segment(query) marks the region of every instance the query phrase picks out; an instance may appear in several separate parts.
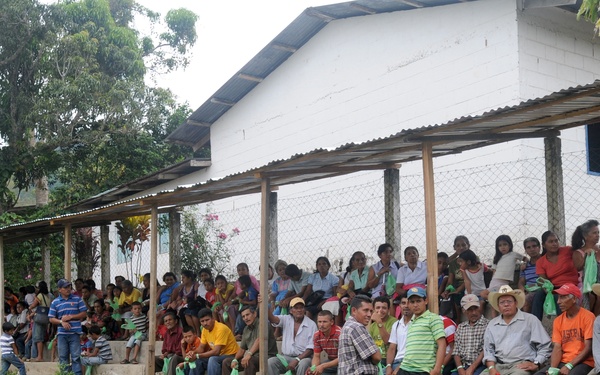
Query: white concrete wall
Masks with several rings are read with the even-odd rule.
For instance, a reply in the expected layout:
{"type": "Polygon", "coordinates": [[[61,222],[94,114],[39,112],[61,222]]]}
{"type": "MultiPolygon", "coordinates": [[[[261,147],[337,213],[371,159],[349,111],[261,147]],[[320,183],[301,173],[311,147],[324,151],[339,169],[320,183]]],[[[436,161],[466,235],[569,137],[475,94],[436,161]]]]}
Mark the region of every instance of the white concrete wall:
{"type": "MultiPolygon", "coordinates": [[[[152,190],[157,191],[179,185],[195,183],[260,166],[272,161],[320,147],[335,147],[348,142],[360,142],[396,133],[404,129],[443,123],[459,117],[476,114],[542,96],[557,90],[591,82],[600,76],[598,41],[592,38],[592,26],[575,20],[575,15],[555,8],[520,11],[515,0],[482,1],[333,21],[213,125],[211,129],[212,166],[205,171],[195,173],[152,190]]],[[[436,170],[441,171],[468,168],[543,156],[543,140],[527,140],[507,143],[434,160],[436,170]]],[[[523,211],[509,213],[511,221],[522,225],[514,227],[503,227],[504,218],[498,217],[498,226],[488,229],[520,238],[541,233],[541,228],[528,226],[531,215],[545,214],[545,192],[528,187],[526,171],[515,167],[514,174],[523,181],[511,186],[510,196],[523,202],[523,211]]],[[[366,172],[351,176],[280,188],[279,197],[284,199],[376,179],[382,172],[366,172]]],[[[579,128],[563,132],[563,148],[566,152],[583,149],[584,129],[579,128]]],[[[258,202],[258,195],[215,202],[214,209],[220,211],[258,202]]],[[[565,182],[583,178],[589,185],[599,182],[585,175],[585,166],[572,172],[565,170],[565,182]]],[[[401,171],[402,175],[420,174],[421,162],[404,164],[401,171]]],[[[323,236],[322,242],[338,247],[339,238],[323,236]]],[[[451,238],[440,238],[440,248],[449,252],[451,238]]],[[[287,249],[300,257],[306,249],[287,249]]],[[[243,260],[254,257],[253,254],[236,254],[243,260]]],[[[420,223],[414,222],[406,227],[417,227],[420,223]]]]}

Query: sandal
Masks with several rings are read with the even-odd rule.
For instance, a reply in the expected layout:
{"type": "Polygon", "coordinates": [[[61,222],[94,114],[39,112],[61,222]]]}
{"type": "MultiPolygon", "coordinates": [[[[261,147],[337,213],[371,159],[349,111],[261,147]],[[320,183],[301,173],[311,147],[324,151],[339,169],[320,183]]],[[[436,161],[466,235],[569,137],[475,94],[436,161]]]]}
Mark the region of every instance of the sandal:
{"type": "Polygon", "coordinates": [[[133,361],[132,359],[130,363],[133,364],[139,364],[139,362],[138,361],[134,359],[133,361]]]}
{"type": "Polygon", "coordinates": [[[130,362],[129,360],[125,359],[121,361],[120,364],[129,364],[130,362]]]}

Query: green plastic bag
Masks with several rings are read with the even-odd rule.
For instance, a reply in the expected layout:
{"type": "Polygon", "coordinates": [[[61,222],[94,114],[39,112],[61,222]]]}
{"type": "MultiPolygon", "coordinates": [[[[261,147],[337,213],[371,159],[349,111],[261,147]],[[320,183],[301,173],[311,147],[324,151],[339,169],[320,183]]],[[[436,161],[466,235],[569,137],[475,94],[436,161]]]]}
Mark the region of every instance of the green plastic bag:
{"type": "Polygon", "coordinates": [[[176,375],[184,375],[185,373],[183,369],[179,367],[177,367],[176,370],[176,375]]]}
{"type": "Polygon", "coordinates": [[[592,286],[597,280],[598,267],[594,253],[593,253],[586,256],[585,264],[584,269],[585,271],[583,281],[583,286],[582,290],[584,294],[592,291],[592,286]]]}
{"type": "Polygon", "coordinates": [[[395,293],[396,287],[396,280],[390,272],[386,273],[385,290],[387,295],[391,296],[395,293]]]}
{"type": "MultiPolygon", "coordinates": [[[[380,361],[377,366],[378,368],[378,374],[381,375],[385,375],[385,368],[382,363],[381,361],[380,361]]],[[[383,354],[383,351],[380,347],[380,353],[383,354]]]]}
{"type": "Polygon", "coordinates": [[[52,350],[53,344],[54,344],[56,340],[56,336],[49,342],[48,346],[48,350],[52,350]]]}
{"type": "Polygon", "coordinates": [[[93,366],[87,366],[86,369],[85,375],[90,375],[92,374],[92,370],[93,366]]]}
{"type": "Polygon", "coordinates": [[[553,284],[549,280],[542,278],[538,278],[536,281],[539,286],[544,289],[546,293],[546,297],[543,306],[544,313],[547,315],[551,315],[555,316],[557,315],[556,304],[552,292],[554,288],[553,284]]]}
{"type": "Polygon", "coordinates": [[[126,324],[122,324],[121,327],[122,329],[131,330],[136,329],[136,325],[133,323],[131,319],[126,319],[126,324]]]}
{"type": "MultiPolygon", "coordinates": [[[[289,365],[289,364],[285,358],[281,354],[277,354],[277,357],[286,369],[289,365]]],[[[292,375],[292,374],[291,370],[287,370],[284,374],[285,375],[292,375]]]]}
{"type": "Polygon", "coordinates": [[[170,357],[165,357],[164,360],[164,362],[162,370],[163,374],[167,375],[169,367],[169,363],[171,359],[170,357]]]}
{"type": "Polygon", "coordinates": [[[236,368],[232,369],[231,374],[232,375],[239,375],[239,370],[238,372],[237,366],[236,368]]]}

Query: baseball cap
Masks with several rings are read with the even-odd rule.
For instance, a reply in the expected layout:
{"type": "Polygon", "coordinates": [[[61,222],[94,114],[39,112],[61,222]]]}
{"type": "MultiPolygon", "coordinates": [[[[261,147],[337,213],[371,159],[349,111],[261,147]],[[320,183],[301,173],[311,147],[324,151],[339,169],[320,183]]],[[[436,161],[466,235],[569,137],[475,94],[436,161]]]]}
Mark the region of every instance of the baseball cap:
{"type": "Polygon", "coordinates": [[[418,287],[413,287],[409,289],[407,293],[407,298],[411,298],[410,297],[415,295],[418,296],[425,298],[426,296],[426,292],[424,288],[418,287]]]}
{"type": "Polygon", "coordinates": [[[305,305],[305,301],[301,298],[300,297],[296,297],[292,299],[290,303],[290,307],[294,307],[296,304],[300,303],[304,305],[305,305]]]}
{"type": "Polygon", "coordinates": [[[61,279],[57,281],[57,286],[60,290],[60,288],[64,288],[72,285],[73,284],[69,281],[65,279],[61,279]]]}
{"type": "Polygon", "coordinates": [[[478,307],[480,306],[479,299],[476,295],[472,294],[465,294],[467,295],[463,296],[460,302],[461,308],[465,310],[465,311],[474,306],[478,307]]]}
{"type": "Polygon", "coordinates": [[[571,283],[565,283],[559,288],[555,290],[554,289],[554,293],[561,295],[566,295],[571,294],[577,298],[581,298],[582,296],[581,290],[578,287],[571,283]]]}

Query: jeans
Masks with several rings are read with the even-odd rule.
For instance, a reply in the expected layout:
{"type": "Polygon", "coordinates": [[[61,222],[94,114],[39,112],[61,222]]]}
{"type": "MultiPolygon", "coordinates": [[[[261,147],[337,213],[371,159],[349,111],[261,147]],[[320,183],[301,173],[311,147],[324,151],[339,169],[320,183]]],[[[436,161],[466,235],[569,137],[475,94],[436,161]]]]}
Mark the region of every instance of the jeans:
{"type": "Polygon", "coordinates": [[[25,343],[26,333],[19,333],[14,339],[16,345],[19,352],[19,356],[24,356],[25,354],[25,343]]]}
{"type": "MultiPolygon", "coordinates": [[[[275,375],[284,374],[287,370],[283,365],[278,357],[272,357],[268,359],[268,375],[275,375]]],[[[294,372],[297,375],[304,375],[311,365],[312,359],[311,357],[301,359],[294,372]]],[[[296,358],[286,355],[282,355],[288,363],[296,358]]]]}
{"type": "Polygon", "coordinates": [[[82,357],[81,360],[81,364],[87,366],[91,366],[100,365],[108,363],[108,361],[99,357],[82,357]]]}
{"type": "Polygon", "coordinates": [[[2,361],[1,359],[2,367],[0,374],[3,375],[7,374],[9,368],[11,364],[15,366],[18,370],[20,375],[25,375],[26,373],[24,363],[20,361],[18,357],[13,353],[9,353],[11,354],[6,354],[2,355],[2,361]]]}
{"type": "Polygon", "coordinates": [[[72,370],[75,375],[82,375],[81,360],[81,351],[80,336],[77,334],[59,334],[57,337],[59,364],[66,366],[68,370],[72,370]],[[69,359],[71,363],[69,367],[69,359]]]}
{"type": "Polygon", "coordinates": [[[196,367],[195,369],[190,369],[189,375],[203,375],[206,371],[208,375],[221,375],[222,371],[222,364],[225,359],[234,357],[234,355],[224,355],[220,356],[213,356],[209,358],[201,358],[195,361],[196,367]]]}

